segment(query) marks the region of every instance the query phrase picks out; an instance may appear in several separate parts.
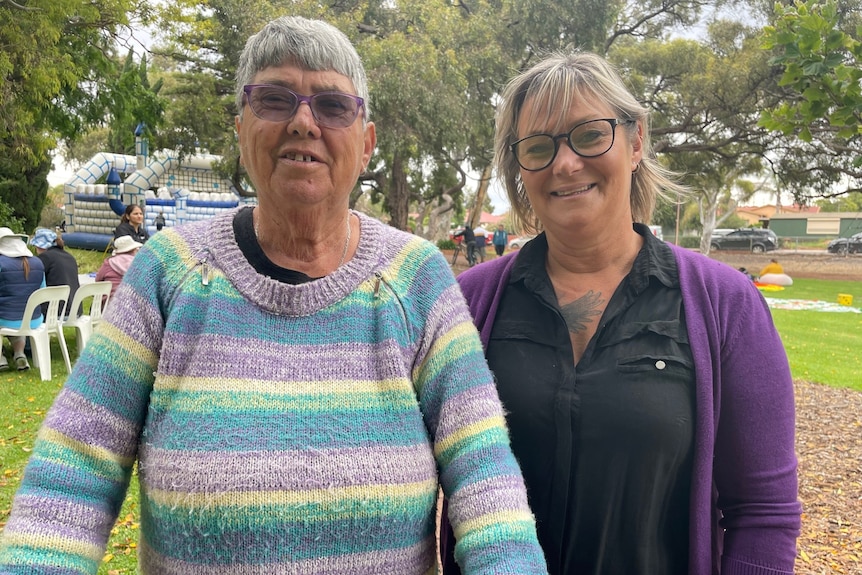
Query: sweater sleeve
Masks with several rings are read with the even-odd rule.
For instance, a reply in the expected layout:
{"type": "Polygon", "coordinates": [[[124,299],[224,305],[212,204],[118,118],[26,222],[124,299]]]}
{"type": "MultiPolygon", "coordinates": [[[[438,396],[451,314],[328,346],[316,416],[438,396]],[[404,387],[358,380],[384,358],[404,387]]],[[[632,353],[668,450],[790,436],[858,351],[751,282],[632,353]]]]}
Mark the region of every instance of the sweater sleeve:
{"type": "Polygon", "coordinates": [[[537,540],[535,523],[528,506],[522,475],[510,448],[503,412],[492,377],[484,358],[482,347],[465,302],[443,257],[438,253],[428,258],[426,276],[415,283],[422,287],[411,298],[428,309],[421,314],[427,318],[419,348],[419,359],[414,370],[414,380],[427,426],[431,434],[444,492],[449,502],[449,517],[456,536],[455,557],[466,575],[532,574],[547,573],[544,557],[537,540]],[[439,290],[429,290],[428,286],[440,286],[439,290]]]}
{"type": "Polygon", "coordinates": [[[162,322],[156,303],[156,259],[143,250],[136,259],[137,274],[131,274],[142,280],[121,287],[46,416],[39,433],[0,542],[0,574],[96,574],[109,536],[123,502],[131,476],[153,378],[162,322]]]}
{"type": "Polygon", "coordinates": [[[732,312],[726,319],[727,330],[721,352],[721,403],[716,438],[714,475],[718,492],[718,506],[722,514],[721,526],[725,529],[722,573],[734,575],[793,573],[797,537],[799,533],[801,508],[798,498],[797,469],[794,442],[795,414],[792,378],[783,346],[763,297],[746,281],[734,298],[732,312]]]}

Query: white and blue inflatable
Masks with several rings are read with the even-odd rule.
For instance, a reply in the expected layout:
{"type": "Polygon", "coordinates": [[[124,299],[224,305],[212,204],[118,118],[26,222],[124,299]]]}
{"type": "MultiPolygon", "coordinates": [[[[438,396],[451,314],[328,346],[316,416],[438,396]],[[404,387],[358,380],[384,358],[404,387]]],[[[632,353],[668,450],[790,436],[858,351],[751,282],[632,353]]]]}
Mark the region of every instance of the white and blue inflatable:
{"type": "Polygon", "coordinates": [[[208,154],[198,154],[182,157],[172,152],[161,152],[149,158],[146,140],[141,137],[142,130],[140,125],[136,131],[136,156],[106,153],[98,153],[71,178],[64,185],[65,223],[64,243],[70,247],[104,251],[113,239],[113,233],[127,205],[139,204],[144,212],[144,224],[151,236],[156,233],[155,218],[162,213],[168,227],[191,221],[208,219],[221,212],[235,207],[242,203],[256,203],[256,198],[241,196],[230,181],[220,178],[212,167],[221,157],[208,154]],[[104,177],[105,184],[96,184],[104,177]]]}

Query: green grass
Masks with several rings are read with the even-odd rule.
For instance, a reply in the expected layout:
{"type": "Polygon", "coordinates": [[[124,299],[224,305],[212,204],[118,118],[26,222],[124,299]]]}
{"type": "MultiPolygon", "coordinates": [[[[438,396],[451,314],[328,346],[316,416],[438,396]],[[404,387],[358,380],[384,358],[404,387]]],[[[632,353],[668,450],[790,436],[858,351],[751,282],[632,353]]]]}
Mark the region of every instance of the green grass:
{"type": "Polygon", "coordinates": [[[820,280],[802,278],[794,280],[793,285],[786,287],[783,291],[771,292],[763,292],[766,297],[789,299],[817,300],[837,303],[837,297],[839,293],[852,295],[854,308],[862,306],[862,282],[855,281],[820,280]]]}
{"type": "Polygon", "coordinates": [[[86,274],[97,271],[108,254],[101,251],[97,251],[80,249],[66,248],[67,251],[74,256],[78,264],[80,274],[86,274]]]}
{"type": "MultiPolygon", "coordinates": [[[[840,387],[862,390],[858,375],[862,362],[862,314],[788,310],[772,310],[774,320],[785,346],[794,378],[840,387]]],[[[43,383],[36,368],[23,373],[13,372],[0,373],[0,383],[5,399],[0,403],[0,528],[4,525],[10,512],[12,497],[19,484],[39,426],[47,410],[66,378],[65,366],[57,342],[52,338],[52,381],[43,383]]],[[[133,477],[129,492],[111,536],[105,557],[99,571],[100,575],[136,573],[136,544],[139,532],[139,499],[137,478],[133,477]]],[[[781,292],[770,292],[763,294],[768,298],[809,299],[836,302],[838,293],[852,294],[855,306],[862,306],[862,282],[813,280],[800,279],[781,292]]],[[[83,250],[70,250],[77,258],[81,274],[96,271],[105,254],[83,250]]],[[[78,357],[73,330],[67,330],[66,337],[72,359],[78,357]]]]}
{"type": "MultiPolygon", "coordinates": [[[[51,346],[52,368],[52,381],[41,382],[38,370],[34,368],[26,372],[7,372],[0,374],[0,386],[5,397],[0,404],[0,529],[4,526],[10,512],[12,498],[22,478],[24,467],[30,454],[37,432],[46,412],[67,377],[66,369],[57,340],[52,337],[51,346]]],[[[139,527],[138,492],[137,478],[133,477],[127,496],[108,543],[105,557],[99,571],[99,575],[131,574],[137,572],[137,555],[136,551],[139,527]]],[[[97,271],[107,255],[100,251],[66,248],[76,259],[81,275],[97,271]]],[[[77,355],[74,329],[66,329],[64,334],[73,362],[77,355]]],[[[7,357],[11,357],[8,339],[4,344],[7,357]]]]}
{"type": "MultiPolygon", "coordinates": [[[[862,365],[862,314],[852,313],[772,309],[772,315],[785,347],[793,376],[797,378],[837,387],[844,387],[862,391],[862,381],[859,376],[862,365]]],[[[763,292],[767,298],[815,300],[837,303],[839,293],[853,296],[853,307],[862,307],[862,281],[834,281],[807,279],[795,279],[793,285],[777,292],[763,292]]]]}

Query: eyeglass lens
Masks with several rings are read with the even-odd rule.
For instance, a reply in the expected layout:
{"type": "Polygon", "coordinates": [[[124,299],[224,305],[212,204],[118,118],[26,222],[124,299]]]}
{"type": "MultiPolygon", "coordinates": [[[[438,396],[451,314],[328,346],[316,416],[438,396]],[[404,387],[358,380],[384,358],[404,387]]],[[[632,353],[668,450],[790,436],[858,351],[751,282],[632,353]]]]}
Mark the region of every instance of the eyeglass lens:
{"type": "Polygon", "coordinates": [[[293,117],[302,102],[307,102],[311,109],[312,115],[319,124],[330,127],[346,127],[352,124],[356,118],[363,101],[359,97],[338,92],[322,92],[307,96],[302,96],[282,86],[266,85],[245,86],[248,102],[253,113],[260,118],[269,121],[287,121],[293,117]]]}
{"type": "Polygon", "coordinates": [[[513,151],[519,164],[526,170],[533,171],[543,169],[552,163],[558,153],[559,140],[565,140],[574,152],[583,157],[595,157],[606,153],[612,146],[614,142],[615,128],[617,121],[613,119],[601,119],[585,122],[577,125],[567,133],[554,136],[547,134],[537,134],[518,141],[513,147],[513,151]]]}

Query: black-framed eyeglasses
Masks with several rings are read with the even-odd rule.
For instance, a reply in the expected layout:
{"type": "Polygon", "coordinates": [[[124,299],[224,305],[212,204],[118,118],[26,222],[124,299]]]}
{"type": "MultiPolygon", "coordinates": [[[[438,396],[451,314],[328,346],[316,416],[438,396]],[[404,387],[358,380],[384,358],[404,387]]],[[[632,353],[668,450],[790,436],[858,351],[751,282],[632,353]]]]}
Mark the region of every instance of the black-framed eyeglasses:
{"type": "Polygon", "coordinates": [[[511,150],[520,166],[526,171],[539,171],[552,164],[559,150],[559,141],[564,140],[573,152],[581,157],[592,158],[603,155],[611,149],[615,140],[615,126],[634,123],[634,120],[620,120],[611,118],[586,121],[575,125],[572,129],[567,132],[556,135],[548,134],[534,134],[521,139],[510,145],[511,150]]]}
{"type": "Polygon", "coordinates": [[[243,87],[245,99],[254,115],[261,119],[276,122],[288,121],[293,118],[302,103],[307,103],[316,122],[321,126],[333,128],[342,128],[350,126],[364,107],[363,98],[350,94],[334,91],[319,92],[308,96],[301,95],[283,86],[268,84],[250,84],[243,87]]]}

